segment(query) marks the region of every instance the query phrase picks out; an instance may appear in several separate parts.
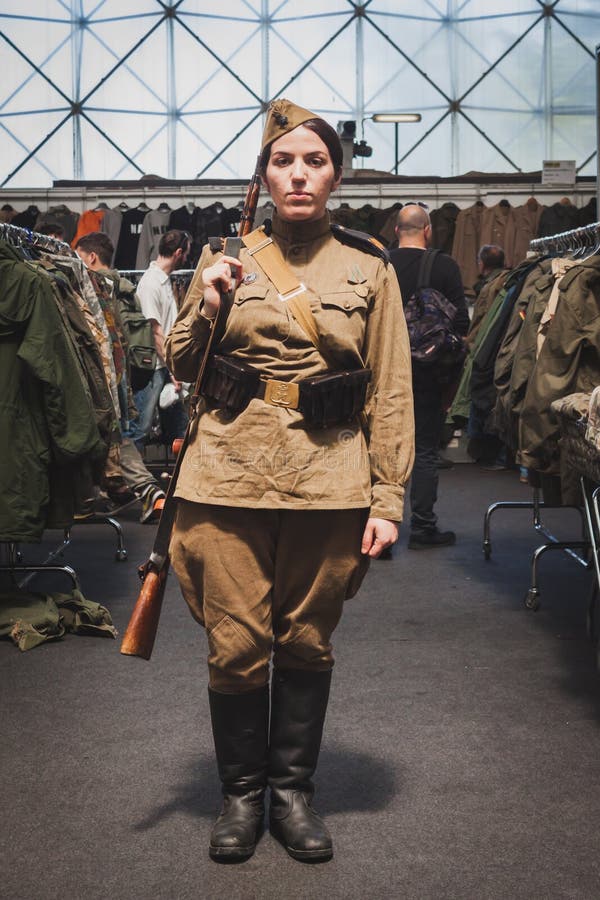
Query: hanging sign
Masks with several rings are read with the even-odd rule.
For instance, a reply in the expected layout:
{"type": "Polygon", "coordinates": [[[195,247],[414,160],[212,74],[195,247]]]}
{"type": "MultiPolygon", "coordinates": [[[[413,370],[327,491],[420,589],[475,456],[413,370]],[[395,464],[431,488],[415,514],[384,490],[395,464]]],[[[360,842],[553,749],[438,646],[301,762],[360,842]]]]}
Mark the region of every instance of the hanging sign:
{"type": "Polygon", "coordinates": [[[542,184],[547,185],[574,185],[576,181],[576,160],[543,160],[542,180],[542,184]]]}

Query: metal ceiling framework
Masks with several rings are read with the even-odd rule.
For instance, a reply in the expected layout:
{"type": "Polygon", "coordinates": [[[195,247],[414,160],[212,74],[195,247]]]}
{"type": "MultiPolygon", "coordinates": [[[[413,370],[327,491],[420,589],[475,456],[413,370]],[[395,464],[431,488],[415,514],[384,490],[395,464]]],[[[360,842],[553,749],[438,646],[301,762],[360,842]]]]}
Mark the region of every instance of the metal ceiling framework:
{"type": "Polygon", "coordinates": [[[0,20],[5,75],[0,92],[0,127],[4,149],[0,171],[1,186],[19,187],[29,180],[98,177],[90,168],[108,153],[109,178],[138,177],[149,171],[171,178],[247,177],[246,147],[257,148],[263,114],[272,97],[289,96],[333,121],[355,119],[376,149],[379,168],[410,174],[418,157],[436,145],[437,175],[459,174],[460,165],[475,168],[484,154],[505,171],[521,172],[526,154],[519,150],[524,128],[530,128],[538,159],[553,157],[557,146],[584,171],[595,157],[594,47],[600,37],[600,12],[592,10],[593,0],[511,0],[512,12],[506,12],[507,3],[473,0],[365,0],[230,0],[223,13],[214,11],[214,3],[183,0],[45,0],[46,16],[24,14],[26,4],[0,0],[0,20]],[[411,108],[416,104],[427,113],[409,147],[390,165],[392,134],[370,124],[372,113],[411,108]]]}

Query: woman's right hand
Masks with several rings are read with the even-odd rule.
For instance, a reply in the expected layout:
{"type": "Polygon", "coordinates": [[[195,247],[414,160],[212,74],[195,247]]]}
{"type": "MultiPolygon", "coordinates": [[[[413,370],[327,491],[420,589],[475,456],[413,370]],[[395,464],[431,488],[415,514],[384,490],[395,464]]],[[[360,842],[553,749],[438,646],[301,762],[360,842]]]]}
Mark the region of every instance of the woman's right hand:
{"type": "Polygon", "coordinates": [[[204,269],[202,273],[202,282],[204,286],[203,297],[203,312],[209,318],[214,318],[219,310],[222,293],[235,289],[241,281],[243,273],[241,260],[224,255],[217,263],[204,269]]]}

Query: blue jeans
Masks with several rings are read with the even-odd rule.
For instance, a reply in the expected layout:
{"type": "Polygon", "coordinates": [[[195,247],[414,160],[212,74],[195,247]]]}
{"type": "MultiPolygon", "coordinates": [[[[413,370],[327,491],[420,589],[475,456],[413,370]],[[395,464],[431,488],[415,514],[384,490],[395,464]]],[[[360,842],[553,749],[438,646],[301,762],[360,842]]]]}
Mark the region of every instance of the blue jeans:
{"type": "MultiPolygon", "coordinates": [[[[134,393],[134,402],[139,414],[138,420],[130,423],[128,436],[132,439],[141,453],[150,433],[154,420],[155,413],[163,387],[170,381],[170,375],[167,367],[158,367],[147,386],[141,390],[134,393]]],[[[187,415],[182,401],[178,401],[174,405],[161,412],[160,417],[163,430],[163,437],[166,443],[170,444],[175,437],[183,437],[187,424],[187,415]]]]}
{"type": "Polygon", "coordinates": [[[153,376],[144,388],[134,393],[134,402],[139,414],[137,421],[130,423],[129,435],[141,452],[151,431],[155,412],[162,389],[169,379],[168,369],[164,367],[155,368],[153,376]]]}

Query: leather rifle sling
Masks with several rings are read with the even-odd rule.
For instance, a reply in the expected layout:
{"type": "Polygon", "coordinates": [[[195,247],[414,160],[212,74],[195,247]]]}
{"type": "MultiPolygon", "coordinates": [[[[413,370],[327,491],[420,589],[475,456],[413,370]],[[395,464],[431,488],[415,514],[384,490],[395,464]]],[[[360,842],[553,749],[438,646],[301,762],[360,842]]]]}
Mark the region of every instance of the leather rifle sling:
{"type": "Polygon", "coordinates": [[[285,261],[279,247],[260,228],[242,237],[243,242],[258,265],[277,289],[280,297],[287,304],[296,320],[329,366],[331,362],[323,348],[315,318],[309,303],[306,287],[296,277],[285,261]]]}
{"type": "MultiPolygon", "coordinates": [[[[181,465],[190,440],[191,431],[197,412],[197,406],[201,386],[212,349],[217,346],[224,333],[226,322],[233,302],[234,290],[222,294],[218,313],[212,325],[208,341],[203,356],[191,401],[191,414],[168,486],[149,562],[160,572],[167,559],[170,540],[176,512],[176,501],[174,495],[181,465]]],[[[198,298],[198,304],[202,298],[203,288],[200,278],[200,273],[196,269],[185,300],[198,298]]],[[[241,248],[241,238],[226,238],[225,247],[226,254],[238,259],[241,248]]]]}

